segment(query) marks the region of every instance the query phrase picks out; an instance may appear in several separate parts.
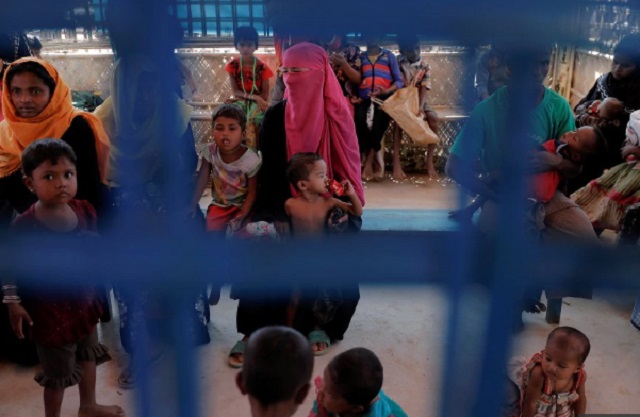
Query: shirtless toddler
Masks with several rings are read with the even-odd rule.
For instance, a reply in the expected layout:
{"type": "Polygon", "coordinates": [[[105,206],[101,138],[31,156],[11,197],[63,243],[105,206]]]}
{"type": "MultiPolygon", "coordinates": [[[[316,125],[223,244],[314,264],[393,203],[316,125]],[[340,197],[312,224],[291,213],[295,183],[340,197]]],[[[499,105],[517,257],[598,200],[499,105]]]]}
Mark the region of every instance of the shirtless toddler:
{"type": "Polygon", "coordinates": [[[328,214],[334,208],[339,208],[346,212],[355,216],[361,216],[363,211],[361,202],[357,196],[351,183],[346,180],[341,183],[344,190],[344,196],[349,197],[350,203],[342,201],[329,195],[327,171],[326,163],[317,153],[297,153],[291,158],[287,171],[287,175],[291,184],[299,194],[285,201],[285,213],[290,217],[294,236],[308,236],[319,235],[324,232],[328,214]]]}

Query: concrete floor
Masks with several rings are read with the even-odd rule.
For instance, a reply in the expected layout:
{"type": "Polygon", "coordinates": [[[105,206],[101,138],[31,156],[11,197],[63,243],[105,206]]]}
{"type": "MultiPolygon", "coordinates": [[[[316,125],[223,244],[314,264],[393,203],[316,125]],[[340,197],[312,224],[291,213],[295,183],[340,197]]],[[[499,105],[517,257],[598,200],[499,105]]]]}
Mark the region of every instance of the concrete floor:
{"type": "MultiPolygon", "coordinates": [[[[362,288],[361,301],[344,340],[332,346],[330,354],[315,359],[314,377],[320,374],[333,355],[352,347],[364,346],[374,350],[380,356],[385,372],[384,391],[399,403],[410,416],[436,416],[440,391],[447,313],[447,299],[441,288],[429,286],[411,287],[367,287],[362,288]]],[[[627,323],[635,295],[597,291],[593,300],[565,299],[561,325],[573,326],[585,332],[591,339],[592,349],[586,365],[589,378],[587,383],[588,413],[637,413],[640,408],[640,334],[627,323]]],[[[197,382],[201,416],[249,416],[248,402],[235,388],[234,376],[237,371],[226,366],[226,355],[239,336],[235,330],[235,301],[231,300],[225,287],[220,303],[213,308],[209,328],[213,341],[208,345],[197,348],[194,353],[200,372],[197,382]]],[[[456,188],[445,182],[434,182],[418,176],[402,183],[370,183],[366,185],[367,208],[406,209],[434,208],[442,210],[455,206],[456,188]]],[[[0,362],[0,417],[40,416],[44,414],[40,387],[32,380],[36,369],[22,369],[10,364],[0,362]]],[[[120,369],[127,360],[118,342],[117,324],[113,321],[100,327],[101,338],[115,354],[115,360],[98,368],[98,400],[104,403],[122,405],[129,416],[135,416],[138,408],[133,391],[119,389],[116,382],[120,369]]],[[[463,353],[468,353],[470,358],[479,352],[484,338],[484,319],[487,315],[488,303],[481,289],[469,288],[462,313],[461,329],[470,339],[464,340],[463,353]]],[[[152,372],[152,401],[154,416],[178,416],[175,406],[176,387],[171,384],[174,379],[172,354],[166,353],[152,372]]],[[[513,354],[528,356],[544,347],[546,336],[554,326],[547,324],[542,316],[524,314],[525,330],[514,339],[513,354]]],[[[63,406],[63,416],[76,415],[78,403],[77,389],[68,389],[63,406]]],[[[294,416],[307,417],[313,397],[309,398],[294,416]]]]}

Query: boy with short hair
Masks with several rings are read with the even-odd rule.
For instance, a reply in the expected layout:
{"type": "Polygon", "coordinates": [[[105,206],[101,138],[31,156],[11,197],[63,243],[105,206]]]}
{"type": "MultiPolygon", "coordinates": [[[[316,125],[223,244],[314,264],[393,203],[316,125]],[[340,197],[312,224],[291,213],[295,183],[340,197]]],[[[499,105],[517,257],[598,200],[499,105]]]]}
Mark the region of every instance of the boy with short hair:
{"type": "Polygon", "coordinates": [[[323,378],[316,378],[317,396],[309,417],[334,417],[338,416],[361,417],[407,417],[407,415],[398,404],[384,394],[381,389],[383,380],[383,367],[376,354],[365,348],[353,348],[334,357],[324,370],[323,378]]]}
{"type": "Polygon", "coordinates": [[[243,395],[248,395],[251,408],[252,417],[272,416],[283,417],[288,417],[292,416],[308,395],[313,368],[313,355],[310,344],[305,337],[295,330],[287,327],[274,326],[263,328],[253,333],[249,339],[244,354],[244,367],[236,376],[236,384],[243,395]]]}

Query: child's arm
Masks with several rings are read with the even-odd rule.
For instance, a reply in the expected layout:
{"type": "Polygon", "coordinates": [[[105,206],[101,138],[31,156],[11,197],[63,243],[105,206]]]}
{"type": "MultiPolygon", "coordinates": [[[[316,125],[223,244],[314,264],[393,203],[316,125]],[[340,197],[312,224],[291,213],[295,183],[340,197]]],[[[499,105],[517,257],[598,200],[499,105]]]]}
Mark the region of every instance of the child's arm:
{"type": "Polygon", "coordinates": [[[541,366],[535,366],[531,372],[529,379],[529,383],[525,392],[522,405],[522,417],[534,417],[536,412],[538,402],[540,399],[543,387],[544,379],[544,375],[541,366]]]}
{"type": "Polygon", "coordinates": [[[14,280],[3,279],[2,284],[3,300],[12,301],[6,303],[8,310],[11,327],[18,339],[24,339],[25,336],[23,332],[23,323],[27,323],[29,326],[33,326],[33,322],[28,313],[21,304],[18,295],[14,280]]]}
{"type": "Polygon", "coordinates": [[[428,90],[425,85],[421,85],[419,91],[419,111],[424,119],[426,116],[424,109],[427,103],[428,97],[428,90]]]}
{"type": "Polygon", "coordinates": [[[352,67],[342,53],[331,53],[329,58],[332,64],[340,67],[347,78],[351,83],[355,85],[359,85],[362,81],[362,75],[360,71],[352,67]]]}
{"type": "Polygon", "coordinates": [[[345,196],[349,197],[351,203],[347,203],[338,199],[334,198],[332,199],[332,203],[334,207],[338,207],[347,212],[355,216],[362,216],[363,210],[362,204],[355,192],[355,190],[352,185],[348,180],[344,180],[342,184],[345,191],[345,196]]]}
{"type": "Polygon", "coordinates": [[[234,217],[233,221],[236,221],[242,223],[250,213],[256,200],[257,192],[257,176],[254,176],[248,179],[248,190],[247,195],[242,205],[240,213],[234,217]]]}
{"type": "Polygon", "coordinates": [[[230,73],[229,76],[230,82],[232,89],[233,95],[235,100],[242,99],[254,101],[255,101],[256,96],[247,92],[246,94],[243,90],[242,87],[237,84],[234,75],[230,73]]]}
{"type": "Polygon", "coordinates": [[[587,401],[586,394],[585,385],[587,377],[585,372],[584,378],[582,382],[578,387],[577,394],[578,392],[579,398],[573,405],[574,412],[576,417],[584,415],[586,413],[587,401]]]}
{"type": "Polygon", "coordinates": [[[206,187],[211,171],[211,164],[206,159],[202,158],[202,162],[198,175],[192,200],[189,209],[188,213],[192,216],[194,215],[197,208],[199,202],[206,187]]]}

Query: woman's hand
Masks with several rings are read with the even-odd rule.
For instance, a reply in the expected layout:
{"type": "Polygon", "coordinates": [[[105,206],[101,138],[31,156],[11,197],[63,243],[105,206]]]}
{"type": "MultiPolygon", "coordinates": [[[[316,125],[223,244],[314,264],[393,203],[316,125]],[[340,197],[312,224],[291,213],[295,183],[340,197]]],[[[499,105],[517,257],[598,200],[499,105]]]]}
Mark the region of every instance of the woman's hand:
{"type": "Polygon", "coordinates": [[[338,68],[340,68],[344,66],[344,65],[348,65],[348,63],[346,59],[342,53],[335,53],[335,52],[330,54],[329,59],[332,65],[333,65],[338,68]]]}
{"type": "Polygon", "coordinates": [[[23,322],[26,322],[29,326],[33,326],[33,321],[28,313],[21,304],[17,303],[6,304],[8,307],[10,323],[13,330],[18,339],[24,339],[25,335],[24,335],[22,330],[23,326],[23,322]]]}

